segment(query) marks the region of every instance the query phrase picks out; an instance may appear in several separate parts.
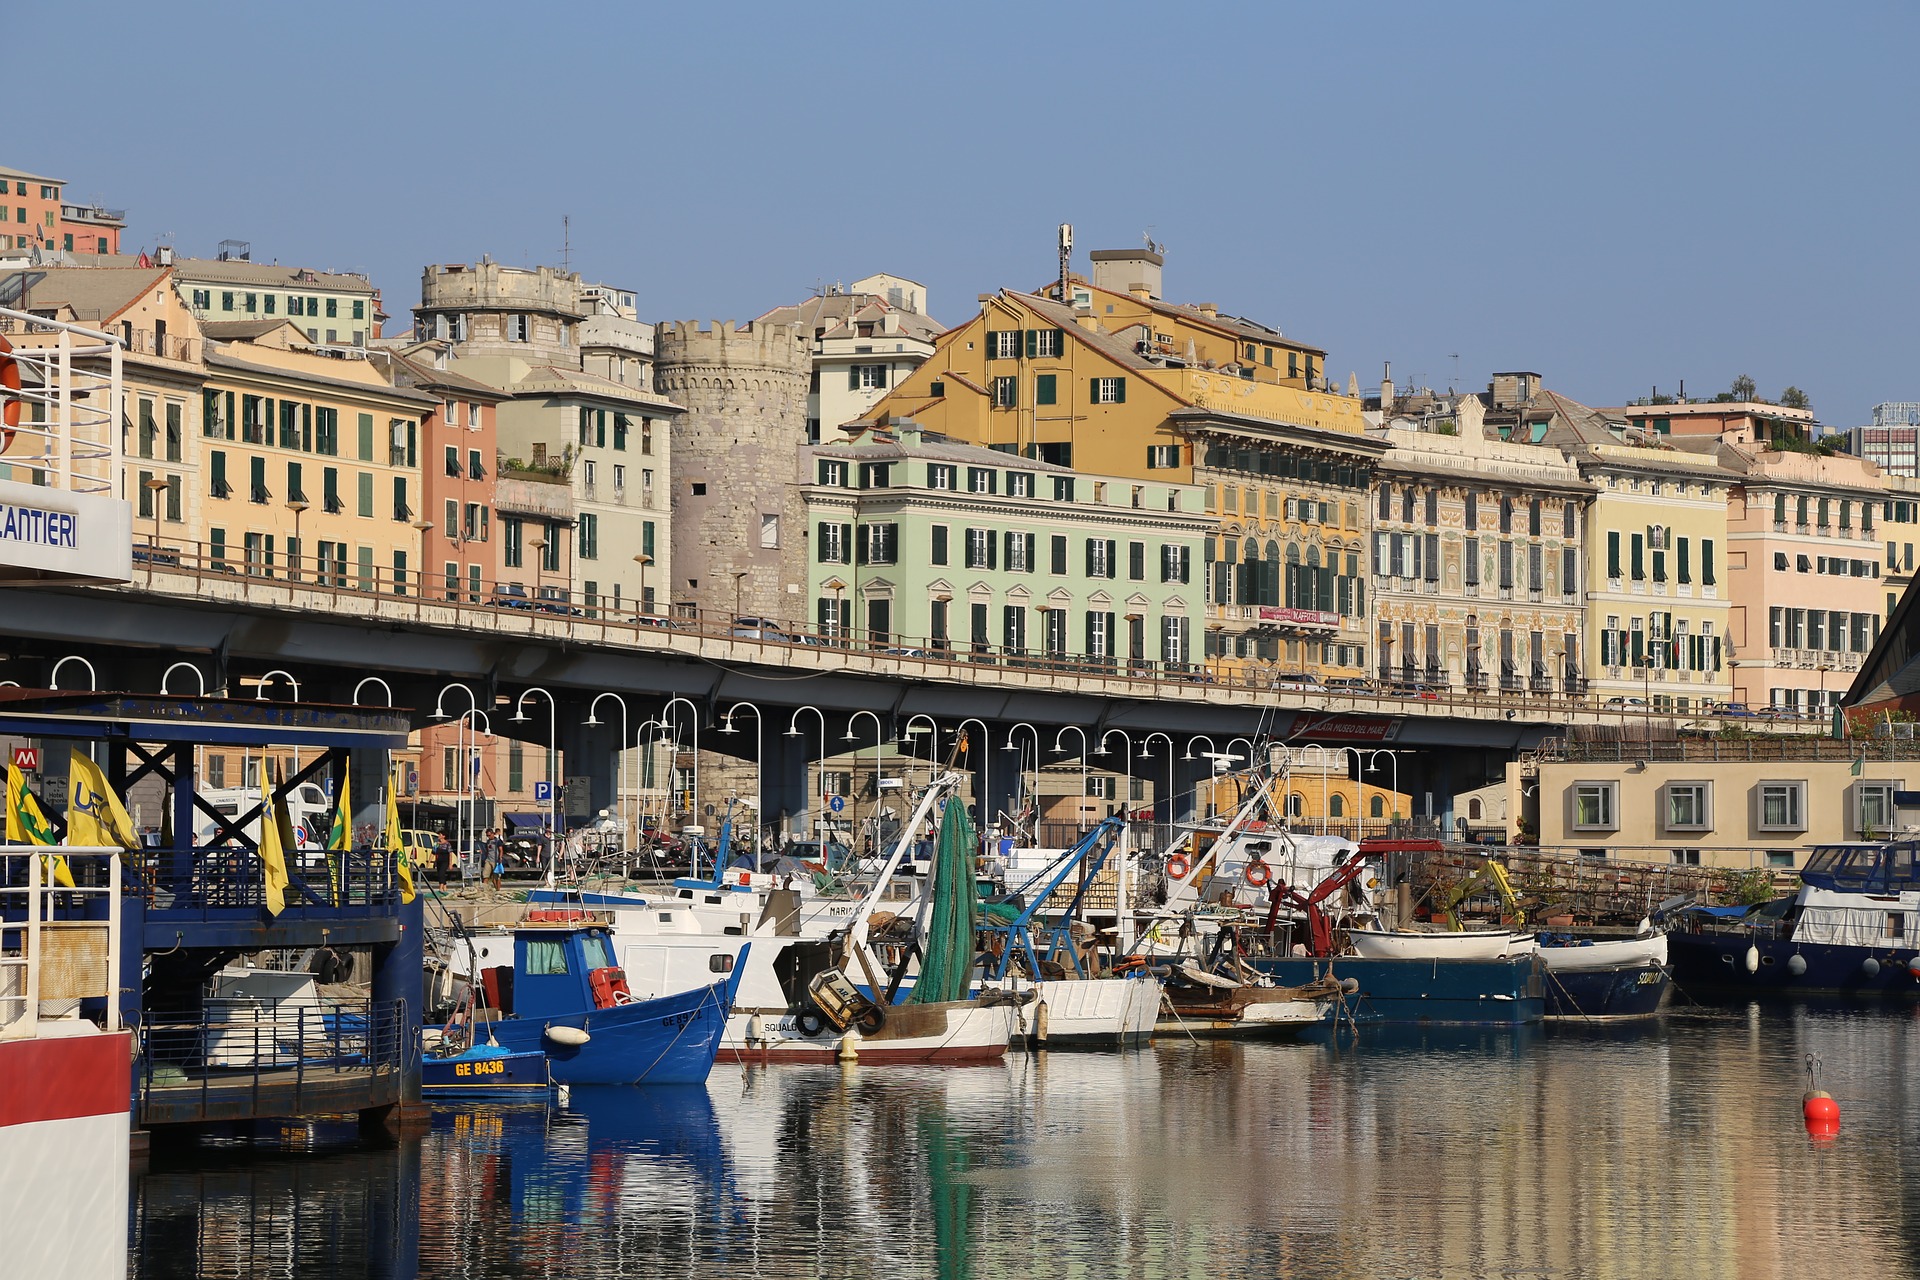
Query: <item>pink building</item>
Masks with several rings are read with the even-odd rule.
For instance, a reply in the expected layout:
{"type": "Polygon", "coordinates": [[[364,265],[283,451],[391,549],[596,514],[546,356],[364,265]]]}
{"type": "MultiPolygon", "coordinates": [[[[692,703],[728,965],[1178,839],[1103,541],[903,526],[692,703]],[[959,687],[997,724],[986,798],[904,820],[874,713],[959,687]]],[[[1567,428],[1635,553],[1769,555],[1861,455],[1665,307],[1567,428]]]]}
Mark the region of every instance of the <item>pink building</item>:
{"type": "Polygon", "coordinates": [[[1884,612],[1883,551],[1876,523],[1885,492],[1879,469],[1862,459],[1768,449],[1722,439],[1716,445],[1720,464],[1746,477],[1730,491],[1728,577],[1732,610],[1729,624],[1735,697],[1757,710],[1764,706],[1822,716],[1836,706],[1878,637],[1884,612]]]}

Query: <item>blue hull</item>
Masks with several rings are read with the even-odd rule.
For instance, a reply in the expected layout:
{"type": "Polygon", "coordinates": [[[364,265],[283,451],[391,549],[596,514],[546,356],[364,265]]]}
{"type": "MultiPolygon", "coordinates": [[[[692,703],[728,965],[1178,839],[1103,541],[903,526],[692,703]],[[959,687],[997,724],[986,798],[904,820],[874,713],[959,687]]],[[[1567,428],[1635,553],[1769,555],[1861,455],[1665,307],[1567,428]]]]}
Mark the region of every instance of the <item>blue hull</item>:
{"type": "Polygon", "coordinates": [[[706,1080],[721,1044],[742,964],[724,982],[667,997],[562,1015],[523,1019],[508,1019],[490,1024],[495,1040],[510,1050],[544,1052],[550,1063],[553,1081],[568,1084],[701,1084],[706,1080]],[[548,1027],[572,1026],[589,1033],[586,1045],[559,1045],[546,1035],[548,1027]]]}
{"type": "Polygon", "coordinates": [[[1646,962],[1593,970],[1544,970],[1546,1018],[1613,1019],[1652,1017],[1658,1012],[1671,985],[1667,971],[1655,963],[1646,962]]]}
{"type": "Polygon", "coordinates": [[[538,1052],[489,1052],[483,1049],[446,1057],[425,1056],[422,1061],[422,1095],[424,1099],[445,1098],[523,1098],[544,1099],[552,1090],[552,1080],[546,1054],[538,1052]]]}
{"type": "Polygon", "coordinates": [[[1895,948],[1806,943],[1773,937],[1758,931],[1739,930],[1722,932],[1672,932],[1667,939],[1674,982],[1686,991],[1715,990],[1757,995],[1837,995],[1910,1002],[1920,999],[1920,986],[1907,965],[1917,958],[1913,945],[1895,948]],[[1759,951],[1759,964],[1753,973],[1746,969],[1746,953],[1750,944],[1759,951]],[[1796,956],[1804,963],[1804,971],[1795,975],[1791,963],[1796,956]]]}
{"type": "Polygon", "coordinates": [[[1303,985],[1331,971],[1339,978],[1357,980],[1359,991],[1345,998],[1345,1015],[1362,1024],[1526,1025],[1544,1017],[1545,1003],[1541,970],[1534,957],[1489,960],[1429,960],[1338,958],[1333,961],[1305,958],[1255,959],[1252,967],[1286,985],[1303,985]]]}

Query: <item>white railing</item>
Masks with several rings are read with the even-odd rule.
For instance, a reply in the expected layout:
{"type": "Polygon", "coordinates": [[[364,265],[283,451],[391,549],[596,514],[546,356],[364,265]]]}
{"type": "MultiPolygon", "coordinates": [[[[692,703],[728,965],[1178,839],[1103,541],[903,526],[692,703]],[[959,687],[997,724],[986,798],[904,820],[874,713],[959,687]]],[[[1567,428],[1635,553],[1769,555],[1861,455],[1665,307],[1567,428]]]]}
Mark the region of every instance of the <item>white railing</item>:
{"type": "Polygon", "coordinates": [[[0,1039],[32,1038],[37,1032],[44,1004],[102,997],[105,1002],[105,1031],[120,1030],[119,983],[121,956],[121,851],[104,848],[12,845],[0,847],[0,868],[4,873],[0,899],[8,902],[8,929],[21,937],[21,951],[0,956],[0,1039]],[[74,888],[52,885],[52,857],[62,856],[86,879],[105,881],[74,888]],[[81,913],[69,910],[88,897],[106,899],[106,920],[72,918],[81,913]]]}
{"type": "Polygon", "coordinates": [[[4,458],[18,478],[23,470],[35,473],[34,483],[78,493],[113,494],[120,464],[120,425],[124,418],[121,340],[105,333],[0,307],[0,329],[13,348],[10,357],[19,367],[22,386],[12,394],[25,408],[15,435],[38,443],[38,449],[16,438],[4,458]],[[106,358],[106,372],[76,364],[106,358]]]}

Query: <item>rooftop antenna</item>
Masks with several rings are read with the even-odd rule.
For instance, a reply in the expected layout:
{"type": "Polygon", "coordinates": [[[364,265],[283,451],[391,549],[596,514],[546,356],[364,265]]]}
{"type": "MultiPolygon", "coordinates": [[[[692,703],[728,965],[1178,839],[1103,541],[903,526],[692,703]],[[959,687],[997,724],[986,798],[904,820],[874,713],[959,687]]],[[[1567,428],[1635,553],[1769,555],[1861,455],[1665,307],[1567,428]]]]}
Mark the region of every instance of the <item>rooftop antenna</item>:
{"type": "Polygon", "coordinates": [[[1072,224],[1064,222],[1058,225],[1059,285],[1059,300],[1064,304],[1072,305],[1068,281],[1073,241],[1072,224]]]}
{"type": "Polygon", "coordinates": [[[1453,378],[1449,388],[1450,393],[1460,384],[1459,367],[1460,353],[1450,353],[1450,358],[1453,362],[1453,378]]]}
{"type": "Polygon", "coordinates": [[[570,215],[563,215],[563,235],[562,268],[563,274],[571,274],[570,257],[570,215]]]}

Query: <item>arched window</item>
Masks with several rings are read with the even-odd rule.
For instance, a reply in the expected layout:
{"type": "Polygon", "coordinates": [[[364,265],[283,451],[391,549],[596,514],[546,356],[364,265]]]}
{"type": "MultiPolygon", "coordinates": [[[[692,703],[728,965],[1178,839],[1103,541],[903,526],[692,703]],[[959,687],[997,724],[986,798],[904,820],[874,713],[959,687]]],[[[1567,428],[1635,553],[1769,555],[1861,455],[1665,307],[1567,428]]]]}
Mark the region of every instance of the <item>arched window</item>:
{"type": "Polygon", "coordinates": [[[1384,801],[1382,796],[1376,794],[1369,799],[1369,816],[1373,818],[1380,818],[1384,816],[1384,801]]]}
{"type": "Polygon", "coordinates": [[[1328,816],[1336,818],[1344,817],[1345,797],[1337,792],[1328,796],[1328,816]]]}
{"type": "Polygon", "coordinates": [[[1282,605],[1281,592],[1281,583],[1282,579],[1280,546],[1276,541],[1270,540],[1266,543],[1264,573],[1260,597],[1256,603],[1271,606],[1282,605]]]}
{"type": "Polygon", "coordinates": [[[1287,817],[1301,817],[1304,813],[1304,798],[1301,793],[1290,793],[1287,799],[1287,817]]]}
{"type": "Polygon", "coordinates": [[[1470,798],[1468,805],[1468,816],[1470,820],[1479,821],[1482,817],[1482,801],[1477,798],[1470,798]]]}

